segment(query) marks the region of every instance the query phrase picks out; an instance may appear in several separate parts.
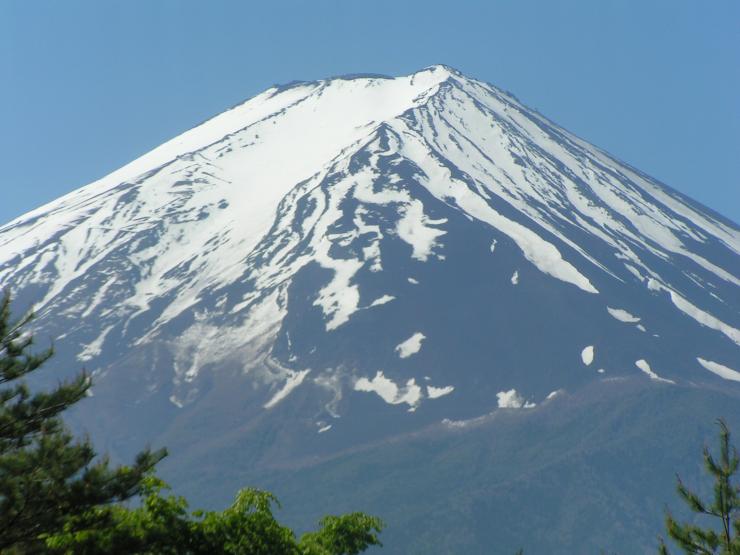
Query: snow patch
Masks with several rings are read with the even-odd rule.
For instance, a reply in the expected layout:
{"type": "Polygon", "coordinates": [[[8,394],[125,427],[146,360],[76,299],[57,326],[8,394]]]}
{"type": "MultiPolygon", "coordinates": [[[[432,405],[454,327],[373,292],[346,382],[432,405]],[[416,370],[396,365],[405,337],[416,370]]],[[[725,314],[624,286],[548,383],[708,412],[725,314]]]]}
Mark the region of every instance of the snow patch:
{"type": "Polygon", "coordinates": [[[395,299],[395,297],[390,295],[386,294],[374,300],[369,306],[369,307],[373,307],[382,305],[387,303],[395,299]]]}
{"type": "Polygon", "coordinates": [[[737,381],[740,382],[740,372],[739,372],[719,363],[697,357],[697,361],[706,369],[711,372],[727,380],[737,381]]]}
{"type": "Polygon", "coordinates": [[[330,318],[326,323],[326,330],[330,331],[347,322],[352,314],[357,311],[360,299],[359,290],[356,285],[351,285],[351,281],[357,272],[363,265],[363,261],[355,259],[335,259],[328,255],[332,243],[327,239],[323,239],[315,255],[317,261],[322,267],[334,270],[335,274],[330,283],[320,290],[317,298],[313,304],[321,307],[324,314],[330,318]]]}
{"type": "Polygon", "coordinates": [[[731,339],[735,343],[740,345],[740,331],[710,314],[698,308],[673,290],[666,288],[670,295],[671,300],[677,308],[698,322],[703,325],[721,332],[731,339]]]}
{"type": "Polygon", "coordinates": [[[525,400],[515,389],[510,389],[512,390],[498,392],[496,395],[498,400],[497,402],[499,408],[532,408],[536,406],[536,404],[525,400]]]}
{"type": "Polygon", "coordinates": [[[100,355],[102,351],[102,347],[107,336],[114,326],[112,325],[106,327],[95,340],[85,346],[83,350],[77,355],[77,359],[82,362],[88,361],[95,357],[100,355]]]}
{"type": "Polygon", "coordinates": [[[595,346],[591,345],[584,348],[581,353],[581,357],[583,362],[586,366],[590,366],[594,359],[594,347],[595,346]]]}
{"type": "Polygon", "coordinates": [[[421,387],[417,385],[414,378],[408,380],[405,387],[401,388],[390,379],[386,377],[382,371],[378,371],[372,380],[362,377],[355,383],[354,388],[356,391],[373,392],[382,398],[386,403],[394,405],[405,403],[409,405],[411,411],[415,410],[421,401],[422,395],[421,387]]]}
{"type": "Polygon", "coordinates": [[[394,349],[398,354],[400,358],[407,358],[414,354],[418,353],[420,351],[422,342],[426,337],[422,332],[416,332],[409,338],[398,345],[394,349]]]}
{"type": "Polygon", "coordinates": [[[673,380],[663,378],[656,374],[651,368],[647,361],[643,359],[635,361],[635,366],[636,366],[653,380],[666,383],[675,384],[673,380]]]}
{"type": "Polygon", "coordinates": [[[320,387],[326,389],[332,398],[324,405],[324,409],[334,418],[340,418],[338,407],[343,395],[343,389],[341,375],[326,370],[332,370],[327,368],[321,375],[313,378],[313,383],[320,387]]]}
{"type": "Polygon", "coordinates": [[[438,244],[436,239],[447,232],[429,226],[432,225],[437,225],[448,222],[446,219],[433,220],[427,217],[423,210],[423,205],[421,201],[414,199],[405,207],[402,218],[398,222],[396,230],[400,238],[412,247],[412,258],[422,261],[426,261],[434,248],[438,244]]]}
{"type": "Polygon", "coordinates": [[[431,399],[435,399],[449,394],[454,390],[454,386],[436,387],[428,385],[426,386],[427,392],[427,396],[431,399]]]}
{"type": "MultiPolygon", "coordinates": [[[[263,367],[263,363],[269,367],[275,367],[278,376],[272,375],[267,377],[268,383],[288,374],[288,369],[279,368],[264,355],[264,348],[273,342],[286,311],[283,295],[285,289],[277,289],[263,298],[249,300],[250,306],[246,316],[241,323],[237,321],[234,325],[211,325],[208,311],[194,313],[194,323],[168,344],[174,358],[173,363],[175,375],[173,382],[175,386],[191,383],[197,378],[202,367],[209,364],[217,364],[228,358],[249,362],[245,372],[263,367]]],[[[142,344],[153,340],[153,335],[149,334],[139,339],[137,344],[142,344]]],[[[183,403],[191,398],[186,394],[184,399],[180,398],[183,403]]]]}
{"type": "Polygon", "coordinates": [[[702,325],[721,332],[732,340],[735,344],[740,345],[740,330],[722,321],[691,303],[677,292],[651,277],[648,281],[648,288],[653,291],[667,291],[675,307],[702,325]]]}
{"type": "Polygon", "coordinates": [[[647,282],[647,288],[652,291],[660,291],[662,287],[660,283],[657,280],[653,278],[649,278],[647,282]]]}
{"type": "Polygon", "coordinates": [[[626,310],[607,307],[608,312],[612,317],[621,322],[628,323],[635,323],[640,322],[641,318],[634,316],[627,311],[626,310]]]}

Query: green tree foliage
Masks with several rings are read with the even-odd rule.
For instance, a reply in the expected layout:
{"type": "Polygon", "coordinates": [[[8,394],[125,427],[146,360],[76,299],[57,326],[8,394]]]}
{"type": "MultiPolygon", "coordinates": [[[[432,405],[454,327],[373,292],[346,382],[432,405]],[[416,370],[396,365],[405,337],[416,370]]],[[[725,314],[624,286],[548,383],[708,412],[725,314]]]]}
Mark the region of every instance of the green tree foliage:
{"type": "Polygon", "coordinates": [[[99,507],[69,523],[61,533],[47,537],[48,550],[55,553],[87,555],[113,553],[206,555],[211,553],[265,555],[355,555],[374,545],[381,545],[378,536],[383,524],[379,519],[360,513],[324,517],[318,531],[306,533],[298,540],[291,529],[279,523],[273,515],[272,506],[278,504],[274,496],[268,492],[252,489],[240,490],[232,506],[221,512],[197,511],[189,513],[186,499],[170,495],[163,498],[162,491],[168,488],[161,480],[150,476],[143,484],[144,497],[141,506],[132,509],[121,506],[99,507]],[[85,529],[85,521],[96,523],[93,527],[85,529]]]}
{"type": "MultiPolygon", "coordinates": [[[[703,453],[705,468],[714,480],[713,497],[711,503],[703,501],[699,496],[688,489],[678,477],[677,490],[679,495],[692,511],[719,521],[718,526],[703,528],[694,524],[677,522],[669,512],[666,517],[666,527],[668,535],[685,553],[711,555],[740,555],[740,489],[733,482],[733,477],[737,470],[740,459],[735,448],[730,446],[730,433],[725,422],[721,418],[718,422],[720,429],[720,447],[719,460],[715,459],[705,446],[703,453]]],[[[660,555],[668,555],[668,549],[661,539],[660,555]]]]}
{"type": "Polygon", "coordinates": [[[308,532],[301,537],[298,547],[300,553],[315,555],[355,555],[374,545],[381,545],[377,535],[382,529],[383,525],[379,518],[357,512],[339,516],[329,515],[320,520],[321,528],[315,532],[308,532]]]}
{"type": "Polygon", "coordinates": [[[161,494],[168,486],[152,474],[155,465],[167,452],[143,451],[133,465],[111,468],[107,459],[98,457],[89,441],[74,439],[61,420],[61,413],[84,398],[92,383],[84,371],[71,380],[59,383],[51,392],[31,393],[23,378],[43,365],[54,354],[51,348],[36,354],[30,352],[33,342],[32,336],[24,330],[33,317],[30,313],[14,323],[11,319],[9,294],[5,293],[0,301],[0,388],[0,443],[0,553],[129,554],[157,554],[344,555],[354,555],[380,543],[378,536],[384,525],[378,518],[359,513],[322,518],[319,530],[305,534],[298,540],[290,528],[282,525],[274,518],[272,507],[279,504],[273,494],[255,489],[240,490],[232,506],[220,512],[190,511],[185,498],[161,494]],[[138,495],[142,502],[132,507],[120,503],[138,495]]]}
{"type": "Polygon", "coordinates": [[[88,376],[83,372],[73,379],[59,384],[52,391],[32,393],[23,378],[40,367],[54,354],[51,348],[36,354],[29,353],[34,340],[24,329],[34,316],[30,313],[14,323],[11,319],[10,295],[6,292],[0,300],[0,420],[0,551],[13,547],[17,551],[33,551],[38,548],[38,537],[42,534],[59,530],[70,515],[80,514],[97,505],[128,499],[137,493],[142,479],[166,453],[145,451],[140,454],[133,465],[111,468],[105,457],[94,461],[96,454],[89,441],[74,439],[60,419],[60,413],[84,398],[91,384],[88,376]]]}

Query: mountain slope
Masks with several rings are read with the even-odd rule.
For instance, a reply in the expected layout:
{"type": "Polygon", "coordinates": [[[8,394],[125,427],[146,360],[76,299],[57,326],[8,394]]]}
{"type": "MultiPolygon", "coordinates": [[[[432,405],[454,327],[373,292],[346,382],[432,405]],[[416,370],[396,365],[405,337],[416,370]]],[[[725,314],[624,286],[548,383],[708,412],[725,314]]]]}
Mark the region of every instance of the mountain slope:
{"type": "MultiPolygon", "coordinates": [[[[127,456],[145,442],[168,445],[173,452],[173,475],[185,476],[221,453],[246,452],[239,479],[247,481],[292,461],[319,461],[449,422],[467,422],[499,410],[525,415],[555,398],[595,386],[617,388],[622,379],[635,380],[645,388],[695,388],[708,394],[720,388],[734,397],[740,387],[740,236],[738,226],[570,134],[503,91],[440,65],[404,77],[352,76],[272,88],[176,138],[112,174],[0,227],[0,283],[12,285],[20,307],[36,303],[38,333],[55,338],[59,364],[72,369],[84,363],[95,376],[94,394],[77,418],[115,456],[127,456]]],[[[205,480],[216,484],[227,460],[210,467],[205,480]]]]}

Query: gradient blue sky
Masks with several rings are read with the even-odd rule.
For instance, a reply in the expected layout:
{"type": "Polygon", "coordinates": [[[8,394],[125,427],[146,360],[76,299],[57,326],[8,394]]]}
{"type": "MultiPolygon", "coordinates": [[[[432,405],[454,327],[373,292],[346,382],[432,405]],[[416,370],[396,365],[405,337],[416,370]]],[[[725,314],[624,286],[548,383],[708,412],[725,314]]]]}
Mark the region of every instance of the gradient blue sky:
{"type": "Polygon", "coordinates": [[[740,223],[740,2],[736,0],[633,0],[367,1],[97,0],[0,0],[0,224],[104,175],[177,134],[276,83],[361,72],[405,74],[435,63],[444,63],[515,93],[521,100],[573,132],[740,223]]]}

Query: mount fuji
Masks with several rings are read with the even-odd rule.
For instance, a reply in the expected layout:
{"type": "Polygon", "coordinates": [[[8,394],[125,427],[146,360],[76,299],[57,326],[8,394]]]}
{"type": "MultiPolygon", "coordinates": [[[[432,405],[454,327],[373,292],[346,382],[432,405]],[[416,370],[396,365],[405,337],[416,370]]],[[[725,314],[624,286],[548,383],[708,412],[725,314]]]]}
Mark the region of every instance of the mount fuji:
{"type": "Polygon", "coordinates": [[[0,285],[12,287],[18,312],[34,305],[37,337],[55,341],[55,366],[73,371],[84,365],[94,377],[92,394],[71,417],[74,426],[91,434],[99,449],[125,460],[146,443],[170,448],[163,472],[178,490],[207,505],[223,504],[243,484],[265,485],[284,499],[296,526],[310,525],[316,514],[346,508],[373,511],[388,520],[384,553],[504,553],[520,546],[533,553],[593,553],[601,549],[635,553],[654,551],[665,504],[673,501],[673,472],[698,479],[699,449],[719,415],[740,431],[740,230],[739,226],[570,133],[496,87],[437,64],[408,76],[355,75],[275,86],[180,135],[111,174],[0,227],[0,285]]]}

